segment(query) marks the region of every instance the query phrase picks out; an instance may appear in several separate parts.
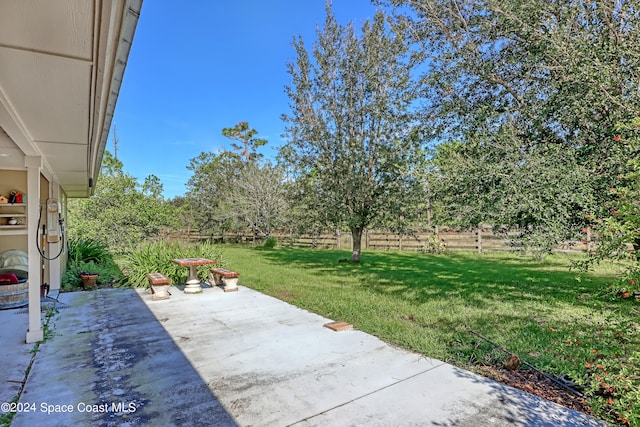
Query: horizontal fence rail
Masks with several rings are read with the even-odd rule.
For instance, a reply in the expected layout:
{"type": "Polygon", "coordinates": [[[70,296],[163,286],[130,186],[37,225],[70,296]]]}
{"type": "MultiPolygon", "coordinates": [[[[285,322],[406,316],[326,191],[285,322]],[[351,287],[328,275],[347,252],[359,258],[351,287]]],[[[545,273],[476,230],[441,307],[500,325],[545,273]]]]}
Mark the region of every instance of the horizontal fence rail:
{"type": "MultiPolygon", "coordinates": [[[[459,231],[441,227],[411,229],[405,234],[400,234],[384,230],[366,230],[363,234],[362,249],[413,251],[431,251],[435,248],[446,250],[468,250],[480,252],[487,251],[518,251],[524,248],[519,247],[515,238],[520,234],[516,232],[495,232],[490,228],[480,228],[472,230],[459,231]]],[[[279,245],[295,247],[345,249],[352,249],[351,233],[342,231],[314,235],[308,234],[300,234],[285,230],[278,229],[271,232],[270,237],[277,238],[279,245]]],[[[243,233],[227,232],[223,234],[211,235],[202,235],[196,232],[188,232],[174,233],[166,237],[193,241],[210,240],[226,243],[261,243],[266,237],[257,236],[248,231],[243,233]]],[[[557,252],[590,252],[595,246],[594,235],[587,229],[583,229],[584,239],[577,241],[569,241],[560,243],[553,250],[557,252]]]]}

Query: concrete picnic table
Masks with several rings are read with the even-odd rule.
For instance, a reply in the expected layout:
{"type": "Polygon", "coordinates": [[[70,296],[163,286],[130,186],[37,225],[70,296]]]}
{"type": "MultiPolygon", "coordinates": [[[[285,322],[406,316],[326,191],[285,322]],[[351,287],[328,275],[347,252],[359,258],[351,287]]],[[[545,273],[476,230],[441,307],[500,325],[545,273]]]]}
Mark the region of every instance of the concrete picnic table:
{"type": "Polygon", "coordinates": [[[202,293],[202,288],[199,279],[197,275],[197,266],[202,265],[207,265],[216,264],[216,261],[204,258],[180,258],[176,259],[172,259],[171,261],[181,266],[187,266],[190,268],[189,277],[187,281],[185,286],[184,293],[202,293]]]}

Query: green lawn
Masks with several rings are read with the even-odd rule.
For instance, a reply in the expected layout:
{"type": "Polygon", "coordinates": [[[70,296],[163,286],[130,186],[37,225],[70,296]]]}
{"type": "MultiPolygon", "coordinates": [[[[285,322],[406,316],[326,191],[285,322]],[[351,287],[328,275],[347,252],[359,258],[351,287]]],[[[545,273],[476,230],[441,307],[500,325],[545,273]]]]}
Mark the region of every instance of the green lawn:
{"type": "Polygon", "coordinates": [[[591,383],[596,395],[592,402],[593,408],[610,421],[623,416],[632,420],[634,413],[640,413],[640,391],[624,389],[640,385],[639,369],[631,356],[640,356],[639,303],[632,299],[623,300],[607,290],[607,284],[614,281],[615,265],[608,265],[588,274],[568,270],[572,257],[555,254],[542,263],[510,253],[496,253],[485,255],[454,253],[439,255],[391,252],[365,252],[359,265],[338,261],[351,257],[347,251],[292,249],[280,248],[270,250],[246,247],[222,246],[223,256],[229,268],[241,273],[241,284],[332,319],[353,323],[356,328],[399,346],[472,370],[482,364],[501,365],[504,354],[468,331],[474,331],[501,345],[544,371],[557,375],[565,374],[583,384],[591,383]],[[604,375],[607,389],[596,383],[604,375]],[[608,415],[601,414],[611,407],[608,415]]]}

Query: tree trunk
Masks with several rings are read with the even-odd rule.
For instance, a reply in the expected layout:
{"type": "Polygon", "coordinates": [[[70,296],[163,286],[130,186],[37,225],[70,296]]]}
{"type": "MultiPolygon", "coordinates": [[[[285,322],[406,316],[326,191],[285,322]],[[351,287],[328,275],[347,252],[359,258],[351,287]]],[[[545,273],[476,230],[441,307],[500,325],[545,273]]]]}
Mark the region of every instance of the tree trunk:
{"type": "Polygon", "coordinates": [[[352,263],[360,263],[362,232],[364,230],[361,228],[351,228],[352,238],[352,263]]]}

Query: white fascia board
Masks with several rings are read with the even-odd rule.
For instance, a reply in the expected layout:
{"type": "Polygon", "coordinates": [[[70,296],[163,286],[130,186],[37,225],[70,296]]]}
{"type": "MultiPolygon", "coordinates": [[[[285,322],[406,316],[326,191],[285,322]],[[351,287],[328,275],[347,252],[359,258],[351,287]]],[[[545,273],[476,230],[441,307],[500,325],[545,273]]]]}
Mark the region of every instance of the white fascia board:
{"type": "MultiPolygon", "coordinates": [[[[92,103],[95,107],[99,108],[98,114],[92,115],[97,119],[92,125],[90,144],[88,152],[89,171],[88,178],[92,180],[94,184],[90,191],[91,195],[95,188],[95,183],[100,171],[100,167],[106,146],[117,100],[141,9],[143,0],[127,0],[119,2],[113,1],[109,23],[108,38],[103,66],[105,73],[101,76],[103,81],[101,85],[94,84],[93,88],[100,89],[100,104],[92,103]]],[[[94,48],[98,54],[99,42],[94,48]]],[[[94,64],[94,67],[99,67],[99,64],[94,64]]],[[[94,97],[99,94],[94,93],[94,97]]]]}

